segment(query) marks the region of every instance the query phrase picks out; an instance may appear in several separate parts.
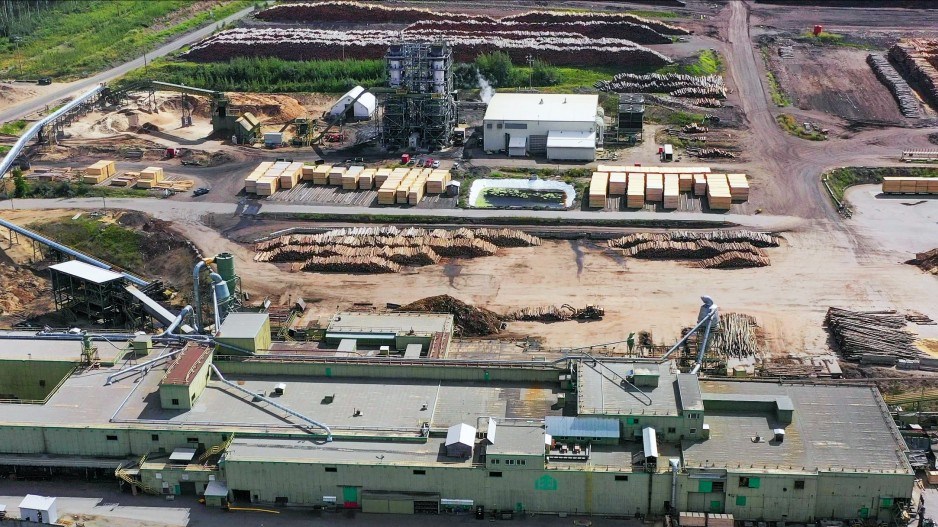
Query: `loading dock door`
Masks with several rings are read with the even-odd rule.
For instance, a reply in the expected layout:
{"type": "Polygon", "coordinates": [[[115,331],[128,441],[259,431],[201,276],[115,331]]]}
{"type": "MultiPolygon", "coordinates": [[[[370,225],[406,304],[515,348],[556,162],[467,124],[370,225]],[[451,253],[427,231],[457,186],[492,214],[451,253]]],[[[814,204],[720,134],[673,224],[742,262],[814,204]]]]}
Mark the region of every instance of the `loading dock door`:
{"type": "Polygon", "coordinates": [[[343,508],[350,509],[355,509],[360,507],[359,494],[359,487],[351,487],[347,486],[342,488],[343,508]]]}

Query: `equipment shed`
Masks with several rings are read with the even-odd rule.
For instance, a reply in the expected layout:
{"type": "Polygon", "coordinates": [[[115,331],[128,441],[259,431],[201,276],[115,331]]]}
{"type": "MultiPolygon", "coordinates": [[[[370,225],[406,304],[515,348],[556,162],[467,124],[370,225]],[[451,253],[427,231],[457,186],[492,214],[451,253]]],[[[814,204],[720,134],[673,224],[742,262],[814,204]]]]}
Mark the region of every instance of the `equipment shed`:
{"type": "Polygon", "coordinates": [[[341,97],[332,107],[329,112],[331,116],[336,117],[345,116],[363,120],[369,119],[375,114],[377,99],[372,93],[368,92],[361,86],[356,86],[341,97]]]}
{"type": "Polygon", "coordinates": [[[445,444],[446,453],[447,457],[467,458],[471,457],[474,444],[476,429],[468,424],[461,423],[452,426],[448,428],[445,444]]]}
{"type": "Polygon", "coordinates": [[[582,160],[591,161],[595,159],[596,151],[596,136],[595,132],[585,131],[572,131],[552,130],[548,133],[547,144],[547,158],[550,160],[582,160]]]}

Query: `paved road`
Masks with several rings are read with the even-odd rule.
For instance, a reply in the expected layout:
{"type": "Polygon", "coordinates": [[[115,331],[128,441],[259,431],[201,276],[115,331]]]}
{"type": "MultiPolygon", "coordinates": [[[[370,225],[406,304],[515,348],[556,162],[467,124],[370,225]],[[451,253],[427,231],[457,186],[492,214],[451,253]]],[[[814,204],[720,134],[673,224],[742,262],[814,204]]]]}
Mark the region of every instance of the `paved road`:
{"type": "MultiPolygon", "coordinates": [[[[725,214],[721,215],[685,212],[659,213],[646,211],[626,212],[503,210],[386,208],[308,205],[245,200],[238,204],[210,202],[198,200],[182,201],[142,198],[110,198],[105,201],[108,208],[132,210],[143,212],[167,221],[190,222],[202,215],[211,213],[223,215],[255,215],[261,212],[274,213],[312,213],[349,216],[374,215],[424,217],[451,217],[492,218],[494,223],[499,218],[517,218],[616,221],[628,220],[643,221],[713,222],[715,227],[730,224],[735,224],[760,230],[777,231],[789,230],[801,226],[803,219],[787,216],[725,214]]],[[[72,198],[68,199],[19,199],[4,203],[3,207],[22,209],[62,209],[67,208],[97,210],[102,209],[105,203],[101,198],[72,198]]]]}
{"type": "MultiPolygon", "coordinates": [[[[12,108],[0,112],[0,123],[21,118],[52,104],[61,99],[85,90],[94,85],[112,80],[144,65],[144,58],[142,56],[91,77],[64,85],[62,89],[50,92],[12,108]]],[[[184,46],[202,39],[212,34],[219,24],[229,24],[253,12],[255,6],[250,6],[220,21],[181,36],[148,53],[146,57],[148,61],[164,56],[184,46]]]]}

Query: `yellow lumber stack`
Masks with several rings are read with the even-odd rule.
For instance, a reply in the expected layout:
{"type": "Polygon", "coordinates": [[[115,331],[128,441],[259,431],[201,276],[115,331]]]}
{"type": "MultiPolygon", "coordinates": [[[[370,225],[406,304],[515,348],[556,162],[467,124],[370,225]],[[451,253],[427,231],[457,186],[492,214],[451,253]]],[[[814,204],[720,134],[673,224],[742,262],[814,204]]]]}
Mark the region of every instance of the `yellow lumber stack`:
{"type": "Polygon", "coordinates": [[[276,176],[269,176],[265,175],[257,180],[256,185],[256,194],[259,196],[270,196],[278,190],[280,178],[276,176]]]}
{"type": "Polygon", "coordinates": [[[373,186],[375,177],[376,171],[375,169],[366,169],[361,172],[358,181],[358,189],[363,190],[371,190],[373,186]]]}
{"type": "Polygon", "coordinates": [[[164,180],[164,175],[162,167],[148,167],[140,171],[136,187],[143,189],[148,189],[155,188],[158,184],[164,180]]]}
{"type": "Polygon", "coordinates": [[[329,175],[333,167],[331,164],[322,164],[315,167],[312,172],[312,180],[314,185],[327,185],[329,182],[329,175]]]}
{"type": "Polygon", "coordinates": [[[745,174],[726,174],[731,196],[734,201],[746,201],[749,197],[749,184],[745,174]]]}
{"type": "Polygon", "coordinates": [[[729,185],[725,174],[707,174],[707,193],[709,208],[715,210],[727,210],[730,208],[732,201],[729,185]]]}
{"type": "Polygon", "coordinates": [[[279,184],[280,188],[289,189],[297,185],[302,175],[303,163],[299,162],[294,162],[287,165],[279,177],[279,184]]]}
{"type": "Polygon", "coordinates": [[[246,177],[244,181],[246,193],[256,193],[256,181],[265,174],[265,172],[273,166],[274,162],[262,162],[246,177]]]}
{"type": "Polygon", "coordinates": [[[301,171],[301,180],[306,181],[313,181],[313,175],[317,165],[310,165],[304,164],[301,171]]]}
{"type": "Polygon", "coordinates": [[[408,194],[411,187],[423,170],[414,168],[410,170],[403,178],[400,182],[395,192],[395,202],[399,204],[404,204],[408,203],[408,194]]]}
{"type": "Polygon", "coordinates": [[[644,207],[645,199],[645,174],[641,173],[628,173],[627,190],[627,199],[626,206],[629,208],[640,208],[644,207]]]}
{"type": "Polygon", "coordinates": [[[402,179],[400,174],[391,174],[378,189],[378,205],[393,205],[396,201],[396,194],[398,186],[401,184],[402,179]]]}
{"type": "Polygon", "coordinates": [[[659,173],[648,173],[646,176],[646,200],[652,202],[659,202],[663,200],[663,191],[664,187],[663,178],[663,174],[659,173]]]}
{"type": "Polygon", "coordinates": [[[605,207],[609,181],[609,173],[605,172],[594,172],[591,179],[588,198],[588,207],[601,208],[605,207]]]}
{"type": "Polygon", "coordinates": [[[432,171],[427,180],[426,189],[426,194],[440,194],[444,193],[446,187],[450,181],[450,174],[449,170],[437,169],[432,171]]]}
{"type": "Polygon", "coordinates": [[[353,190],[357,189],[359,176],[364,170],[364,166],[350,166],[342,176],[341,181],[342,188],[345,190],[353,190]]]}
{"type": "Polygon", "coordinates": [[[916,177],[883,177],[882,192],[889,194],[938,194],[938,178],[916,177]]]}
{"type": "Polygon", "coordinates": [[[411,205],[418,205],[425,195],[426,183],[430,174],[428,173],[420,173],[410,187],[407,194],[408,198],[407,203],[411,205]]]}
{"type": "Polygon", "coordinates": [[[330,185],[337,186],[342,184],[342,177],[346,171],[345,167],[339,166],[335,166],[331,168],[328,177],[328,184],[330,185]]]}
{"type": "Polygon", "coordinates": [[[679,192],[692,192],[694,187],[693,174],[679,174],[679,192]]]}
{"type": "Polygon", "coordinates": [[[693,191],[696,196],[704,196],[707,191],[707,178],[706,174],[693,174],[693,191]]]}
{"type": "Polygon", "coordinates": [[[678,174],[665,174],[664,177],[663,202],[663,207],[666,209],[677,209],[679,205],[679,198],[680,194],[679,187],[679,178],[678,174]]]}
{"type": "Polygon", "coordinates": [[[627,188],[627,177],[625,172],[611,172],[609,176],[609,195],[625,195],[627,188]]]}
{"type": "Polygon", "coordinates": [[[83,180],[84,183],[89,184],[97,184],[112,176],[116,173],[116,162],[109,160],[100,160],[85,169],[83,180]]]}
{"type": "Polygon", "coordinates": [[[391,174],[392,174],[392,170],[388,168],[380,168],[375,172],[374,181],[374,186],[379,189],[391,174]]]}

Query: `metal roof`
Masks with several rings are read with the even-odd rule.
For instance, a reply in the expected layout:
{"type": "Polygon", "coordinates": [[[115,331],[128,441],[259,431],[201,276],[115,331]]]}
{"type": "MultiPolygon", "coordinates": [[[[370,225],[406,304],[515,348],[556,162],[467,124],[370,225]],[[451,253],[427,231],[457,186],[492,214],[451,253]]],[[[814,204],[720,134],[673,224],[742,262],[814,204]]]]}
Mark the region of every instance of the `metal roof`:
{"type": "Polygon", "coordinates": [[[680,408],[684,411],[704,411],[704,406],[700,389],[698,376],[695,374],[677,374],[677,384],[680,408]]]}
{"type": "Polygon", "coordinates": [[[41,510],[45,511],[53,507],[56,499],[55,497],[50,497],[28,494],[27,494],[19,505],[19,509],[41,510]]]}
{"type": "Polygon", "coordinates": [[[373,313],[339,312],[332,317],[327,328],[327,333],[334,334],[352,333],[357,335],[366,334],[405,334],[410,332],[426,334],[440,332],[449,332],[453,326],[453,316],[449,314],[400,312],[388,313],[373,313]]]}
{"type": "Polygon", "coordinates": [[[448,428],[445,442],[445,446],[449,446],[457,443],[472,446],[474,445],[476,428],[464,423],[459,423],[448,428]]]}
{"type": "Polygon", "coordinates": [[[808,472],[827,471],[864,471],[911,474],[912,470],[904,453],[906,448],[876,388],[865,386],[806,385],[752,382],[711,381],[701,381],[704,401],[732,395],[751,401],[761,398],[773,401],[789,399],[794,409],[791,423],[780,422],[767,403],[747,407],[744,403],[730,410],[706,410],[705,421],[710,427],[710,438],[704,441],[683,441],[685,465],[689,467],[743,468],[757,470],[808,472]],[[776,428],[786,430],[783,442],[772,441],[776,428]],[[758,442],[752,440],[757,436],[762,439],[758,442]]]}
{"type": "Polygon", "coordinates": [[[646,427],[642,429],[643,447],[643,451],[646,458],[652,457],[659,458],[657,441],[655,429],[651,427],[646,427]]]}
{"type": "Polygon", "coordinates": [[[370,115],[375,111],[377,102],[375,95],[365,90],[362,86],[356,86],[343,95],[330,109],[330,113],[336,114],[346,110],[348,104],[363,92],[366,92],[359,97],[355,104],[360,105],[366,109],[370,115]]]}
{"type": "Polygon", "coordinates": [[[49,268],[61,273],[69,275],[99,284],[103,284],[114,280],[118,280],[123,278],[121,274],[76,260],[72,260],[50,266],[49,268]]]}
{"type": "Polygon", "coordinates": [[[489,102],[484,118],[485,121],[508,121],[583,122],[595,123],[597,117],[598,95],[594,94],[530,94],[496,93],[489,102]]]}
{"type": "Polygon", "coordinates": [[[677,370],[672,370],[673,363],[631,362],[594,361],[589,359],[582,359],[578,364],[577,373],[578,379],[577,406],[579,415],[596,415],[619,416],[629,415],[662,416],[674,416],[678,414],[676,391],[674,385],[677,375],[677,370]],[[643,386],[637,387],[620,384],[622,380],[637,369],[646,369],[659,374],[658,386],[643,386]]]}
{"type": "Polygon", "coordinates": [[[169,368],[164,378],[161,382],[161,385],[182,385],[187,386],[192,383],[195,375],[209,358],[212,352],[212,348],[208,346],[196,345],[191,343],[187,343],[183,350],[176,358],[169,368]]]}
{"type": "Polygon", "coordinates": [[[486,448],[486,455],[545,455],[545,429],[540,423],[510,423],[502,422],[498,428],[498,442],[486,448]]]}
{"type": "Polygon", "coordinates": [[[595,417],[581,417],[547,416],[545,420],[547,433],[555,437],[618,438],[620,434],[619,420],[615,418],[595,417]]]}
{"type": "Polygon", "coordinates": [[[509,142],[509,148],[526,148],[527,140],[527,136],[511,136],[509,142]]]}
{"type": "Polygon", "coordinates": [[[548,132],[547,144],[547,148],[585,148],[594,149],[596,146],[596,136],[595,132],[583,131],[564,131],[552,130],[548,132]]]}
{"type": "Polygon", "coordinates": [[[209,482],[204,491],[204,495],[208,497],[228,497],[228,488],[226,482],[222,481],[214,480],[209,482]]]}
{"type": "Polygon", "coordinates": [[[170,461],[177,462],[189,462],[193,460],[196,453],[196,449],[190,448],[175,448],[169,458],[170,461]]]}
{"type": "Polygon", "coordinates": [[[217,336],[222,338],[231,339],[254,339],[262,330],[269,317],[268,313],[231,313],[225,319],[222,324],[217,336]]]}

